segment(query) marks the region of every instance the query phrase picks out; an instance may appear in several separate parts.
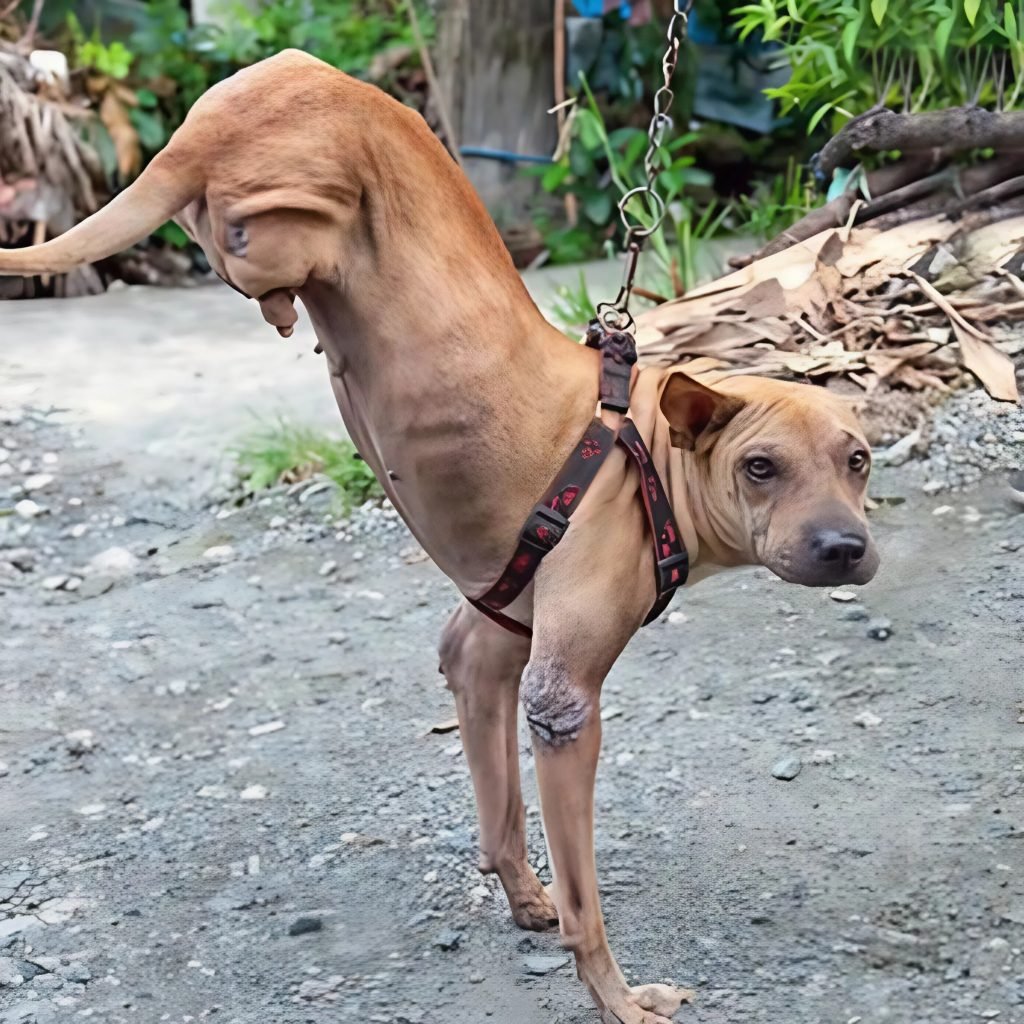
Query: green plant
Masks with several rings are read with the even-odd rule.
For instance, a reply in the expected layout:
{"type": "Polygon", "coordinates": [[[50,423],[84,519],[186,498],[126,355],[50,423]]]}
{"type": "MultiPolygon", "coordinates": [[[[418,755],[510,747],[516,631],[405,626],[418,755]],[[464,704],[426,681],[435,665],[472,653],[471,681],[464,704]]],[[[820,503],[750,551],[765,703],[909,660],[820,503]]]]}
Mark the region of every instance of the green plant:
{"type": "Polygon", "coordinates": [[[842,121],[877,105],[901,106],[909,110],[934,109],[973,103],[1015,106],[1020,98],[1024,75],[1024,3],[1020,0],[763,0],[738,7],[732,11],[741,40],[757,32],[765,42],[779,44],[779,62],[792,68],[788,83],[765,93],[780,100],[782,112],[803,111],[810,132],[828,117],[835,131],[842,121]]]}
{"type": "MultiPolygon", "coordinates": [[[[617,204],[619,197],[645,181],[644,157],[648,146],[647,131],[627,126],[609,131],[603,113],[585,76],[580,74],[581,100],[572,112],[568,147],[552,165],[530,172],[538,175],[545,191],[558,196],[573,196],[580,213],[581,225],[575,229],[561,229],[561,236],[549,230],[549,222],[541,220],[539,226],[556,263],[570,246],[574,255],[593,256],[600,249],[600,240],[611,239],[621,232],[617,204]]],[[[710,176],[695,166],[695,159],[687,150],[698,137],[692,132],[665,141],[658,154],[663,170],[657,175],[657,188],[669,208],[671,220],[682,222],[690,219],[689,200],[684,197],[686,188],[710,185],[710,176]]]]}
{"type": "Polygon", "coordinates": [[[594,315],[596,307],[587,285],[584,272],[580,270],[577,285],[562,285],[556,288],[551,308],[552,315],[555,320],[569,336],[577,340],[582,329],[594,315]]]}
{"type": "Polygon", "coordinates": [[[757,182],[749,195],[742,195],[737,199],[735,209],[738,219],[736,230],[753,236],[761,240],[767,240],[781,233],[823,201],[814,188],[812,177],[803,165],[790,156],[785,172],[770,179],[757,182]]]}
{"type": "Polygon", "coordinates": [[[72,40],[71,63],[75,69],[91,71],[119,80],[128,77],[134,58],[132,52],[118,40],[104,45],[97,29],[88,37],[75,13],[69,13],[67,19],[68,30],[72,40]]]}
{"type": "Polygon", "coordinates": [[[254,492],[284,482],[296,482],[322,473],[337,485],[341,502],[345,510],[373,498],[381,497],[383,493],[370,467],[363,461],[350,441],[325,434],[311,428],[293,424],[281,417],[276,422],[260,427],[231,448],[247,491],[254,492]]]}

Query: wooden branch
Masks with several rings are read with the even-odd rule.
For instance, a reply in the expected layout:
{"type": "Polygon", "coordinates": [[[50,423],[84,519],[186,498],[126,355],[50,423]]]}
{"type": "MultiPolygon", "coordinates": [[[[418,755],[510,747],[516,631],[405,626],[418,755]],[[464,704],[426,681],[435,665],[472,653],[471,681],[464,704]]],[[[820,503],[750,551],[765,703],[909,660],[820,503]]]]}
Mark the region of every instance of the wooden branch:
{"type": "Polygon", "coordinates": [[[960,152],[977,148],[992,148],[998,151],[1024,150],[1024,111],[1007,111],[995,112],[976,107],[959,107],[946,110],[913,114],[897,113],[886,108],[876,108],[854,118],[822,148],[817,158],[817,170],[829,180],[836,168],[852,166],[857,152],[896,150],[907,152],[935,149],[960,152]]]}
{"type": "MultiPolygon", "coordinates": [[[[896,204],[922,197],[940,182],[949,179],[946,171],[928,175],[928,171],[933,169],[933,160],[917,158],[904,161],[881,168],[869,174],[867,180],[869,193],[875,198],[863,204],[854,217],[855,225],[886,212],[893,207],[891,197],[897,197],[896,204]]],[[[829,228],[839,228],[846,225],[856,200],[855,193],[847,192],[821,207],[815,209],[753,254],[734,258],[729,261],[731,266],[739,268],[783,250],[829,228]]]]}

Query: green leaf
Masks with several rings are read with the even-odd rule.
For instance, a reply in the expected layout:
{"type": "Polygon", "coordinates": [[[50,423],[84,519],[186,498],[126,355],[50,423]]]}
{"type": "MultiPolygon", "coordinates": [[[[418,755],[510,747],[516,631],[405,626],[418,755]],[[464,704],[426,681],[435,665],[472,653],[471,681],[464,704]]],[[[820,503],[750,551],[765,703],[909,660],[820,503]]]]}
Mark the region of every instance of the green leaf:
{"type": "Polygon", "coordinates": [[[608,223],[612,213],[613,204],[609,193],[602,190],[587,197],[583,205],[583,210],[588,219],[598,226],[603,226],[608,223]]]}
{"type": "Polygon", "coordinates": [[[841,37],[841,42],[843,53],[847,63],[852,65],[854,61],[856,48],[862,25],[862,20],[859,16],[847,23],[843,30],[841,37]]]}
{"type": "Polygon", "coordinates": [[[1018,36],[1018,30],[1016,18],[1012,3],[1007,2],[1004,8],[1004,25],[1008,41],[1013,42],[1017,40],[1018,36]]]}
{"type": "Polygon", "coordinates": [[[964,9],[967,19],[972,27],[974,24],[981,4],[981,0],[964,0],[964,9]]]}
{"type": "Polygon", "coordinates": [[[941,59],[945,59],[946,52],[948,48],[950,37],[955,24],[956,18],[955,14],[950,14],[947,18],[943,19],[939,24],[936,30],[936,41],[938,54],[941,59]]]}
{"type": "Polygon", "coordinates": [[[820,107],[811,118],[808,124],[808,134],[811,134],[820,122],[834,107],[834,103],[827,103],[820,107]]]}
{"type": "Polygon", "coordinates": [[[889,0],[871,0],[871,12],[877,26],[881,26],[887,11],[889,0]]]}

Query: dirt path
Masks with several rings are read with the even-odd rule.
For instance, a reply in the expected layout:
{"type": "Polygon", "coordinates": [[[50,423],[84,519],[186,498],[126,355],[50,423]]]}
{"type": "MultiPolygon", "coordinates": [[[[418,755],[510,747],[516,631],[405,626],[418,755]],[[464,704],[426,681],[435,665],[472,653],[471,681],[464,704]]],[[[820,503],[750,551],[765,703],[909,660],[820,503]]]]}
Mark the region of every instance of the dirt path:
{"type": "MultiPolygon", "coordinates": [[[[70,377],[0,401],[0,440],[14,469],[0,489],[38,473],[54,477],[31,495],[43,514],[0,518],[0,1023],[65,1021],[382,1022],[542,1024],[597,1021],[553,937],[515,931],[495,882],[475,873],[475,822],[468,773],[457,735],[427,732],[454,712],[436,669],[436,637],[456,594],[388,514],[364,513],[347,525],[330,520],[329,494],[276,495],[225,518],[197,503],[173,467],[187,455],[189,480],[207,473],[209,436],[182,436],[144,456],[152,479],[141,487],[126,437],[133,410],[99,425],[70,377]],[[59,417],[32,410],[73,405],[59,417]]],[[[708,1024],[1024,1022],[1024,727],[1021,718],[1024,520],[992,484],[966,495],[927,497],[902,469],[881,474],[872,491],[908,499],[875,514],[884,570],[852,603],[782,584],[761,570],[718,577],[676,599],[672,616],[640,634],[605,688],[606,746],[599,778],[598,856],[612,944],[632,977],[694,984],[699,1001],[679,1019],[708,1024]],[[804,762],[793,782],[774,779],[772,767],[789,756],[804,762]]],[[[532,857],[546,874],[528,739],[522,734],[532,857]]],[[[165,372],[157,336],[146,351],[150,373],[165,372]]],[[[187,415],[201,394],[166,415],[202,432],[187,415]]],[[[235,415],[246,405],[233,391],[222,402],[235,415]]],[[[143,355],[133,349],[123,364],[139,372],[143,355]]]]}

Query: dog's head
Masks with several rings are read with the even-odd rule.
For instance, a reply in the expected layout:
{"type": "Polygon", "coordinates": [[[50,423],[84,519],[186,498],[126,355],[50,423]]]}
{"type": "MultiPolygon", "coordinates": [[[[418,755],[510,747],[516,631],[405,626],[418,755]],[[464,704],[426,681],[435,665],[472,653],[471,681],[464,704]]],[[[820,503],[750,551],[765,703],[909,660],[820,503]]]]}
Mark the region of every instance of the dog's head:
{"type": "Polygon", "coordinates": [[[855,414],[847,403],[819,387],[746,376],[729,377],[708,386],[680,371],[669,374],[662,392],[661,408],[669,422],[673,444],[693,453],[703,515],[715,536],[735,553],[737,560],[766,566],[784,580],[811,586],[866,583],[874,576],[880,561],[867,525],[864,508],[871,453],[855,414]]]}

